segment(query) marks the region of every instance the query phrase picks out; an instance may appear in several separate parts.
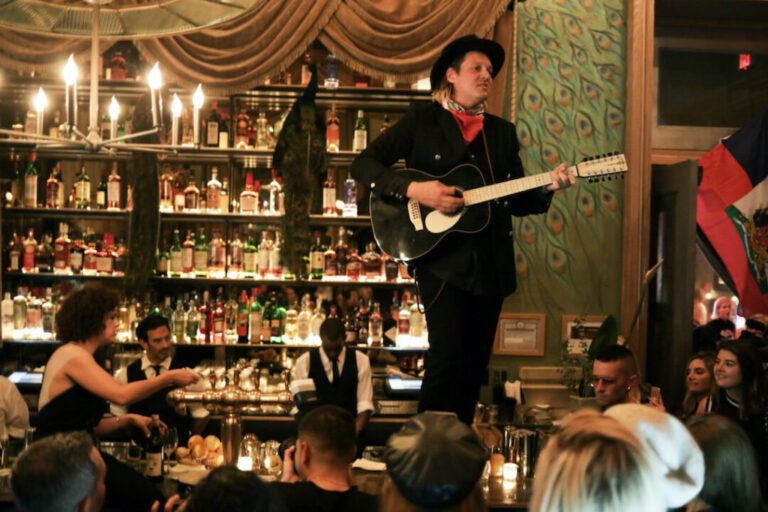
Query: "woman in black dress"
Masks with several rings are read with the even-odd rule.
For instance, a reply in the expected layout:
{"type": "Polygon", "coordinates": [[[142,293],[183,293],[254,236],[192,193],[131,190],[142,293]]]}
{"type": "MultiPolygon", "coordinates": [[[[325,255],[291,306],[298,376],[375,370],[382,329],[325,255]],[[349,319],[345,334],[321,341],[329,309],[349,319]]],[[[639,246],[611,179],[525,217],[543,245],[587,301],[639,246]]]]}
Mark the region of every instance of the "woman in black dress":
{"type": "MultiPolygon", "coordinates": [[[[187,385],[200,379],[197,375],[186,369],[172,370],[152,379],[143,380],[123,385],[119,383],[95,361],[93,355],[97,348],[115,341],[119,324],[118,308],[120,296],[116,290],[103,287],[87,286],[72,293],[63,301],[56,316],[57,334],[63,345],[53,353],[46,366],[38,406],[38,436],[43,437],[59,432],[82,430],[89,432],[96,441],[99,437],[129,426],[141,428],[148,435],[150,418],[133,414],[118,416],[105,416],[108,410],[107,401],[124,404],[140,400],[165,387],[187,385]]],[[[149,510],[153,502],[163,497],[142,475],[108,455],[102,454],[107,465],[106,486],[106,506],[127,510],[149,510]]]]}

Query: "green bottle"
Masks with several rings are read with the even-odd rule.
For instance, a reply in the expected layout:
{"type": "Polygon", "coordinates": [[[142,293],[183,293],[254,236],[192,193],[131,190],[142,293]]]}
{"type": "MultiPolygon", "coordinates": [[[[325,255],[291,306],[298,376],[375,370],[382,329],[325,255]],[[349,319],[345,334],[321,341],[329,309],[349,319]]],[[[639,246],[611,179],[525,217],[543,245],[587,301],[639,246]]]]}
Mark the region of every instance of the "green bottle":
{"type": "Polygon", "coordinates": [[[248,323],[249,342],[252,344],[258,344],[261,340],[262,318],[262,307],[258,300],[258,292],[255,287],[252,291],[252,297],[250,307],[248,323]]]}
{"type": "Polygon", "coordinates": [[[255,244],[253,236],[249,233],[247,240],[243,248],[243,274],[245,278],[253,278],[257,275],[258,269],[258,249],[255,244]]]}
{"type": "Polygon", "coordinates": [[[38,187],[38,171],[35,163],[36,159],[36,155],[33,151],[29,156],[29,157],[24,178],[24,183],[23,206],[26,207],[33,208],[37,207],[38,187]]]}
{"type": "Polygon", "coordinates": [[[271,319],[271,326],[272,324],[270,343],[280,344],[284,343],[283,337],[285,333],[285,328],[286,310],[283,306],[279,304],[274,291],[271,301],[274,312],[271,319]]]}
{"type": "Polygon", "coordinates": [[[108,187],[107,182],[107,174],[105,169],[102,169],[102,177],[100,182],[97,187],[96,204],[97,209],[106,209],[107,205],[107,191],[108,187]]]}
{"type": "Polygon", "coordinates": [[[168,277],[168,263],[169,257],[167,252],[164,248],[162,250],[157,248],[156,255],[156,275],[163,277],[168,277]]]}
{"type": "Polygon", "coordinates": [[[196,277],[206,277],[208,273],[208,256],[209,248],[206,242],[205,235],[201,227],[199,241],[195,247],[194,256],[194,269],[196,277]]]}
{"type": "Polygon", "coordinates": [[[80,171],[75,180],[75,207],[79,209],[88,209],[90,206],[91,189],[90,178],[85,171],[85,165],[82,163],[80,171]]]}
{"type": "Polygon", "coordinates": [[[170,273],[171,277],[180,277],[182,272],[182,248],[180,240],[179,230],[174,228],[172,244],[170,248],[170,273]]]}

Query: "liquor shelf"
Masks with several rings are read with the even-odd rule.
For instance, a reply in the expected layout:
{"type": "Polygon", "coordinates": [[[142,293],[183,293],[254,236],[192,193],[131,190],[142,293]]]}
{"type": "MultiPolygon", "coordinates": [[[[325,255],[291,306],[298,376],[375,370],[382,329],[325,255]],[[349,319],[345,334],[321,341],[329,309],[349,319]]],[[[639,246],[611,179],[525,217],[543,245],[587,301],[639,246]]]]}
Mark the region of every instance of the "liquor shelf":
{"type": "Polygon", "coordinates": [[[230,278],[186,277],[173,277],[153,276],[152,280],[161,283],[172,283],[202,285],[232,285],[249,286],[253,285],[292,286],[330,286],[353,287],[368,286],[380,288],[401,288],[404,286],[415,286],[415,281],[399,279],[394,281],[384,281],[360,279],[356,280],[326,279],[309,280],[303,279],[266,279],[246,278],[242,279],[230,278]]]}
{"type": "Polygon", "coordinates": [[[121,280],[126,276],[122,275],[104,275],[78,274],[64,274],[45,272],[20,272],[8,271],[3,274],[4,278],[12,278],[18,280],[30,279],[39,280],[85,280],[108,281],[117,281],[121,280]]]}
{"type": "Polygon", "coordinates": [[[96,220],[123,219],[130,213],[126,210],[86,209],[64,208],[35,208],[13,207],[7,207],[3,209],[3,216],[24,218],[28,216],[36,218],[86,217],[96,220]]]}
{"type": "MultiPolygon", "coordinates": [[[[262,224],[279,225],[282,221],[283,215],[265,215],[230,213],[196,213],[174,212],[161,212],[160,214],[163,221],[180,222],[233,222],[262,224]]],[[[310,224],[317,226],[335,226],[366,227],[370,226],[370,216],[344,216],[322,215],[316,214],[309,216],[310,220],[310,224]]]]}

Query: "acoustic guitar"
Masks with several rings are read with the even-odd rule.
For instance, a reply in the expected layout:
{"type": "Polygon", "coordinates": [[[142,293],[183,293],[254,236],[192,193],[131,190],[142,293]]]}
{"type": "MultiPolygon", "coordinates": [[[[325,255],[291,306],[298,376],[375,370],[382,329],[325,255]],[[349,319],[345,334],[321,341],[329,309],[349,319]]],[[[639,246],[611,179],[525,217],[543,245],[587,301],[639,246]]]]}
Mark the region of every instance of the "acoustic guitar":
{"type": "MultiPolygon", "coordinates": [[[[470,164],[461,164],[440,177],[413,169],[394,170],[411,181],[426,181],[437,180],[446,185],[456,187],[463,198],[465,205],[454,213],[447,214],[426,206],[413,199],[405,203],[381,197],[373,190],[370,196],[370,212],[374,236],[381,250],[393,258],[403,261],[409,261],[425,255],[435,248],[444,237],[453,232],[464,233],[475,233],[484,229],[490,221],[490,208],[489,201],[551,184],[552,180],[549,172],[524,177],[487,185],[479,168],[470,164]]],[[[566,173],[592,181],[603,180],[622,175],[628,171],[624,154],[611,154],[605,156],[589,158],[578,164],[567,168],[566,173]]]]}

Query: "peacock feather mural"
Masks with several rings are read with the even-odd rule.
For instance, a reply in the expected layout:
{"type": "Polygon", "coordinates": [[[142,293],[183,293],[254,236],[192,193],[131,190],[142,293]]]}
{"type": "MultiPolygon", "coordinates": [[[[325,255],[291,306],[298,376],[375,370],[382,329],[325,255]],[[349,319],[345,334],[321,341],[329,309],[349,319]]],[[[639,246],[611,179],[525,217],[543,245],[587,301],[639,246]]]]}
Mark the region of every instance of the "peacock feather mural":
{"type": "MultiPolygon", "coordinates": [[[[533,174],[551,169],[560,162],[577,163],[585,157],[624,150],[624,130],[626,27],[624,0],[537,0],[518,4],[518,64],[516,108],[516,123],[522,160],[527,173],[533,174]]],[[[559,350],[560,322],[562,314],[618,314],[620,301],[623,181],[588,182],[581,180],[574,187],[556,194],[547,214],[515,219],[518,290],[505,302],[504,311],[546,312],[548,320],[547,360],[556,359],[559,350]]]]}

